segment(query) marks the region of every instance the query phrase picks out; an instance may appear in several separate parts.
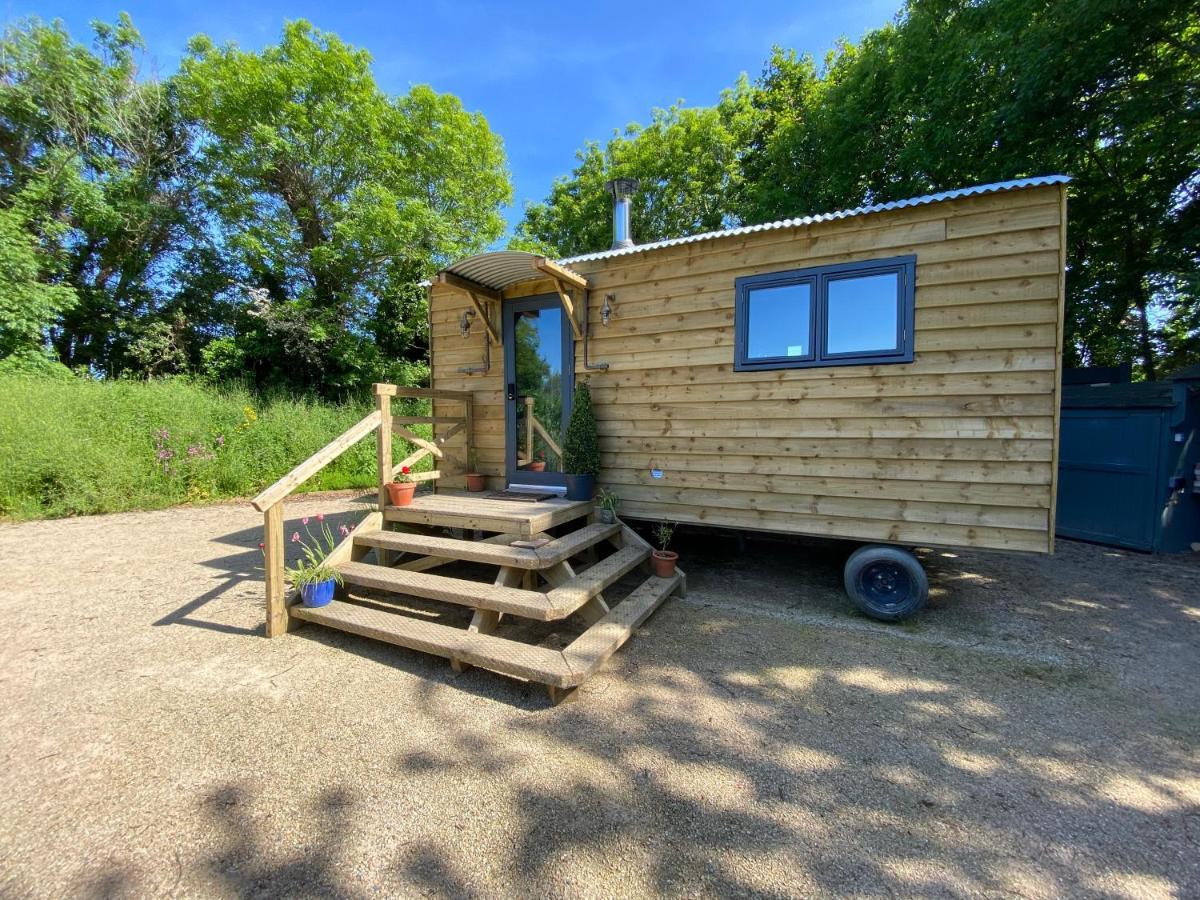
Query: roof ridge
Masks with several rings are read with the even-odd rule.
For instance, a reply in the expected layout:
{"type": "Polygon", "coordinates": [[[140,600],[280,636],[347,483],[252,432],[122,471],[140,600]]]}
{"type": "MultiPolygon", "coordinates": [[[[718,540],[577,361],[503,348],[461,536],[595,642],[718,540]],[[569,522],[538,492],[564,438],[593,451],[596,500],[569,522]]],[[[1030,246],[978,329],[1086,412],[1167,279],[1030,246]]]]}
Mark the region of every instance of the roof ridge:
{"type": "Polygon", "coordinates": [[[872,213],[904,208],[942,201],[1029,187],[1070,183],[1071,177],[1060,174],[1017,179],[972,186],[883,203],[862,206],[825,213],[783,219],[760,224],[748,225],[637,244],[631,247],[576,255],[559,259],[558,264],[563,265],[629,255],[694,242],[849,218],[872,213]]]}

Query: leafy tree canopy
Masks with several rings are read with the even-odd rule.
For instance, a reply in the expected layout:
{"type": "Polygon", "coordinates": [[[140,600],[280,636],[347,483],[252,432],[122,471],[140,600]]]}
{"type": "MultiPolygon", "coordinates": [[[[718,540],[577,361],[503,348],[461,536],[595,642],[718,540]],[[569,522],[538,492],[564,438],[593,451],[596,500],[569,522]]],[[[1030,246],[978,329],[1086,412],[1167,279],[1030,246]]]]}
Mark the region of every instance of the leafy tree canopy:
{"type": "Polygon", "coordinates": [[[601,149],[589,144],[571,176],[556,183],[546,203],[530,205],[517,234],[564,254],[604,249],[611,239],[602,180],[619,174],[640,177],[651,186],[635,203],[634,229],[637,240],[694,233],[724,224],[764,221],[889,200],[960,186],[1054,172],[1071,174],[1066,351],[1068,364],[1109,364],[1135,360],[1146,378],[1200,359],[1200,22],[1189,0],[912,0],[894,22],[867,35],[859,45],[841,41],[822,62],[777,48],[751,89],[740,84],[712,109],[688,110],[694,120],[721,124],[707,133],[723,135],[709,177],[693,177],[694,154],[663,152],[662,147],[699,147],[680,117],[655,113],[647,130],[632,126],[601,149]],[[693,191],[673,188],[688,179],[693,191]]]}

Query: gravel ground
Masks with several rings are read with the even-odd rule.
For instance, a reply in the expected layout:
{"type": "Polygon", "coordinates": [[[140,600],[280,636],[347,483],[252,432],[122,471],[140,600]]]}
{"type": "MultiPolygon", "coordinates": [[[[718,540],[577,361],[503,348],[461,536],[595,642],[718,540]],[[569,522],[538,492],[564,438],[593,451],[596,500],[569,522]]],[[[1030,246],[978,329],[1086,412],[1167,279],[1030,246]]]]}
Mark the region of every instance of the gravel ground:
{"type": "MultiPolygon", "coordinates": [[[[0,551],[9,571],[0,599],[0,896],[508,896],[761,895],[1200,896],[1200,557],[1152,558],[1066,541],[1051,559],[1001,554],[930,552],[932,606],[911,625],[882,626],[850,614],[838,587],[846,546],[797,542],[680,537],[692,593],[668,602],[572,703],[550,707],[543,691],[474,669],[456,679],[445,661],[311,626],[274,642],[263,639],[257,516],[244,504],[0,526],[0,551]]],[[[345,495],[290,502],[288,518],[323,511],[350,522],[360,509],[345,495]]]]}

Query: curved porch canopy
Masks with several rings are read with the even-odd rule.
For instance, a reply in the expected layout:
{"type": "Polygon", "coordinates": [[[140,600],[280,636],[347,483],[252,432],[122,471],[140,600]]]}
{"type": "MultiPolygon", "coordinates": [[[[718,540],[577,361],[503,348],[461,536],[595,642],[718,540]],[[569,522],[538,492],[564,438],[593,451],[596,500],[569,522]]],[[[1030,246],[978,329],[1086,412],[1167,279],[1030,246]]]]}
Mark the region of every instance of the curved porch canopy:
{"type": "Polygon", "coordinates": [[[478,254],[455,263],[440,271],[431,283],[445,285],[465,292],[483,314],[483,300],[500,301],[506,289],[529,281],[550,279],[554,284],[575,337],[579,339],[582,333],[569,292],[573,289],[587,291],[587,280],[581,275],[543,256],[523,251],[504,250],[478,254]]]}

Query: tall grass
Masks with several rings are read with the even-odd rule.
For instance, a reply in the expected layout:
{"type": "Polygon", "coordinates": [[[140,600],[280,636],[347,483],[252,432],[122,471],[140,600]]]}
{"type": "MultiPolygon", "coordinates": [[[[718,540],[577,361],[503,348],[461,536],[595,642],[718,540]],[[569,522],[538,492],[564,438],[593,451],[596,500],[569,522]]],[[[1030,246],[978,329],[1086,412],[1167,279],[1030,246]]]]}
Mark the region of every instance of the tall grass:
{"type": "MultiPolygon", "coordinates": [[[[0,377],[0,516],[23,519],[158,508],[183,503],[254,495],[368,413],[370,404],[336,404],[286,397],[261,398],[237,387],[214,388],[180,379],[146,382],[0,377]]],[[[375,440],[367,437],[302,486],[301,490],[325,490],[374,486],[376,477],[375,440]]]]}

